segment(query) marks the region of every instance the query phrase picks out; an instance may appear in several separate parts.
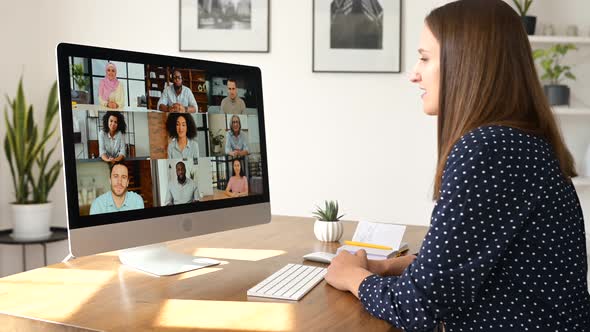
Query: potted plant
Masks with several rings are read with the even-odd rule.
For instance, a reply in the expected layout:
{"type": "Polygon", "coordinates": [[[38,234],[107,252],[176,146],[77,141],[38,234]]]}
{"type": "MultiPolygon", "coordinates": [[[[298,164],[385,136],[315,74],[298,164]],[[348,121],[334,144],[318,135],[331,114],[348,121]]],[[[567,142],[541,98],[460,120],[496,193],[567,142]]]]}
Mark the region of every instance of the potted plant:
{"type": "Polygon", "coordinates": [[[544,72],[540,79],[547,80],[549,84],[544,85],[544,90],[551,105],[569,105],[570,95],[570,88],[566,85],[560,84],[564,77],[574,80],[577,78],[570,71],[571,67],[560,63],[562,59],[569,50],[577,50],[576,45],[569,43],[571,44],[556,44],[547,49],[538,49],[533,52],[534,59],[540,61],[540,65],[544,72]]]}
{"type": "Polygon", "coordinates": [[[316,207],[316,211],[312,213],[316,218],[314,225],[314,233],[317,239],[324,242],[333,242],[337,241],[342,237],[343,231],[343,225],[339,220],[343,215],[338,216],[338,211],[339,209],[337,201],[325,201],[325,208],[316,207]]]}
{"type": "Polygon", "coordinates": [[[26,103],[21,79],[18,86],[17,94],[14,99],[6,98],[13,112],[10,116],[7,108],[3,109],[7,132],[4,139],[4,150],[9,163],[15,195],[15,201],[11,204],[13,213],[13,237],[22,240],[37,240],[46,238],[50,236],[50,223],[52,208],[52,203],[48,201],[48,194],[56,182],[61,170],[61,161],[56,161],[50,164],[50,158],[57,147],[57,142],[47,151],[47,145],[58,129],[54,121],[58,112],[57,89],[57,83],[53,84],[49,94],[44,123],[41,132],[34,119],[33,106],[26,103]]]}
{"type": "Polygon", "coordinates": [[[528,35],[534,35],[536,23],[536,17],[527,15],[529,9],[533,1],[534,0],[513,0],[513,2],[517,8],[526,31],[528,35]]]}
{"type": "Polygon", "coordinates": [[[84,74],[84,68],[82,64],[72,64],[72,77],[74,84],[78,90],[72,89],[72,101],[76,101],[77,103],[84,104],[89,104],[90,100],[88,90],[87,92],[87,87],[89,84],[89,80],[84,74]]]}
{"type": "Polygon", "coordinates": [[[221,148],[225,137],[222,133],[222,129],[218,129],[216,134],[214,134],[210,129],[210,133],[212,149],[213,154],[217,155],[221,152],[221,148]]]}

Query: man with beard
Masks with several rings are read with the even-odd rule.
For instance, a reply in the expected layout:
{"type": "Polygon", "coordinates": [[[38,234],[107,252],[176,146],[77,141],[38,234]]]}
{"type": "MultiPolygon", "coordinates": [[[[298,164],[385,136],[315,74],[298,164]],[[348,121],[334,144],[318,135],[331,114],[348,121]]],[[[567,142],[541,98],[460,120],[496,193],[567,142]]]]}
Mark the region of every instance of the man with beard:
{"type": "Polygon", "coordinates": [[[162,95],[158,102],[158,110],[165,112],[195,113],[198,108],[198,106],[194,95],[190,89],[182,84],[183,80],[182,75],[179,71],[175,70],[173,73],[173,84],[166,87],[162,93],[162,95]]]}
{"type": "Polygon", "coordinates": [[[143,198],[139,195],[133,192],[127,191],[129,181],[127,165],[120,163],[116,163],[111,167],[110,174],[110,179],[111,191],[104,194],[96,198],[91,205],[90,214],[97,214],[124,211],[144,208],[143,198]]]}
{"type": "Polygon", "coordinates": [[[224,98],[221,102],[220,106],[222,113],[229,114],[240,114],[244,113],[246,107],[245,103],[237,94],[237,85],[236,81],[232,79],[228,79],[227,84],[228,96],[224,98]]]}
{"type": "Polygon", "coordinates": [[[177,180],[169,184],[168,189],[166,196],[165,205],[169,205],[184,204],[194,202],[199,199],[199,193],[197,185],[192,179],[186,177],[186,168],[184,162],[180,161],[176,165],[176,170],[177,180]]]}

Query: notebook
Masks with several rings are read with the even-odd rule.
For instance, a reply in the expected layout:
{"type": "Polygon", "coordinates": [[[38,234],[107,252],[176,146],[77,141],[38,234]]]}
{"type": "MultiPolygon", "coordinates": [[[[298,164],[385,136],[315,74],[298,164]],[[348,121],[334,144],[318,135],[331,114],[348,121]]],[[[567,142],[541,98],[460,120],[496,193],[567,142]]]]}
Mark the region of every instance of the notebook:
{"type": "Polygon", "coordinates": [[[363,248],[366,251],[368,259],[379,260],[395,257],[407,250],[409,245],[401,240],[405,232],[406,226],[392,224],[380,223],[364,221],[360,221],[358,224],[352,239],[352,241],[372,244],[386,246],[394,249],[388,250],[349,245],[343,245],[337,249],[337,254],[343,250],[353,253],[363,248]]]}

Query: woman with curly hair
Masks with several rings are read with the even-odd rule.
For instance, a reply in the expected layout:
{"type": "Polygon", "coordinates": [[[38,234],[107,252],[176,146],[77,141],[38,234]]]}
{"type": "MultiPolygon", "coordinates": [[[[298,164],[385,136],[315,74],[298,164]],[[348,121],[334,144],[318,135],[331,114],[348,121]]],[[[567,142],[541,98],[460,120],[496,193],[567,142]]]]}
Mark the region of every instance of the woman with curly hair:
{"type": "Polygon", "coordinates": [[[102,118],[102,131],[98,134],[99,148],[99,154],[101,159],[106,162],[115,163],[123,160],[126,156],[126,145],[125,140],[126,126],[125,119],[122,113],[117,111],[108,111],[102,118]]]}
{"type": "Polygon", "coordinates": [[[199,156],[198,142],[196,141],[197,133],[196,125],[191,115],[184,113],[173,113],[168,116],[166,124],[167,130],[169,135],[172,139],[168,146],[168,159],[174,159],[193,160],[194,163],[199,156]]]}

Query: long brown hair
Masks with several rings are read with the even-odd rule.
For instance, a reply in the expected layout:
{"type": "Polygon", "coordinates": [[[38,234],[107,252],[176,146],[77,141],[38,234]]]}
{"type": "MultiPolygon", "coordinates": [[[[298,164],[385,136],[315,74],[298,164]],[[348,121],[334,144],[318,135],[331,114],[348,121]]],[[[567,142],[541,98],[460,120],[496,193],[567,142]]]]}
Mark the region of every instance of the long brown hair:
{"type": "Polygon", "coordinates": [[[559,162],[561,171],[565,179],[569,180],[576,175],[573,158],[563,141],[551,109],[546,99],[535,68],[529,41],[520,18],[512,8],[501,0],[460,0],[435,9],[425,18],[425,23],[440,44],[440,91],[438,115],[438,159],[433,198],[438,199],[442,181],[442,175],[447,157],[454,144],[465,134],[483,125],[503,125],[513,127],[543,138],[550,143],[559,162]]]}

